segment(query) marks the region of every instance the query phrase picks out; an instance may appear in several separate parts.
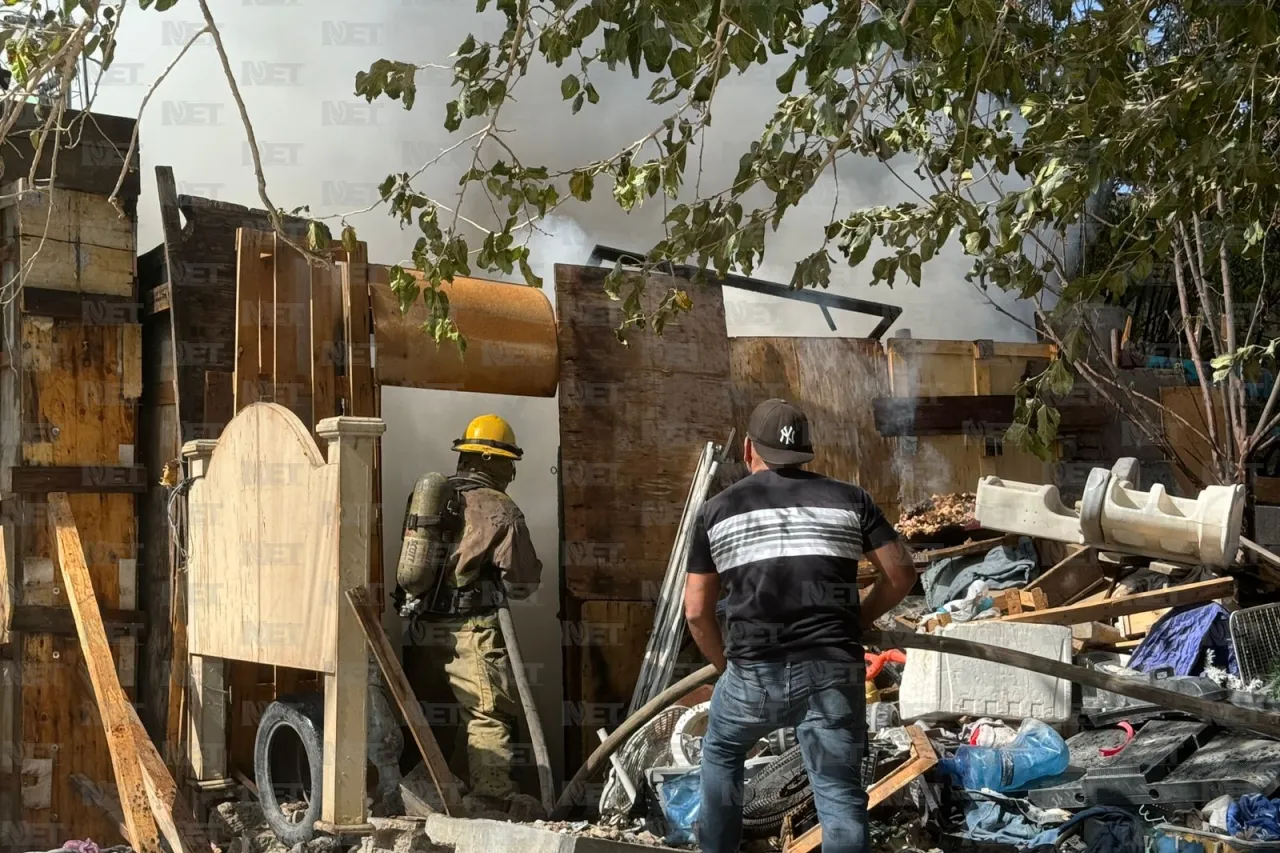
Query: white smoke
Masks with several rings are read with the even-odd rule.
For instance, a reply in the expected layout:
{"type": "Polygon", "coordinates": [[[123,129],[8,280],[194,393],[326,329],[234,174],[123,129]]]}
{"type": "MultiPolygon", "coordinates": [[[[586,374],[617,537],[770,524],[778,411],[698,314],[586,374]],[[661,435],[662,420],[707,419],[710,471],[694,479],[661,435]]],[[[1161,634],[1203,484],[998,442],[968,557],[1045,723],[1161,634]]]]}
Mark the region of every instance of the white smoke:
{"type": "MultiPolygon", "coordinates": [[[[377,198],[376,186],[390,173],[415,170],[458,140],[442,129],[450,73],[434,69],[419,72],[417,105],[411,113],[388,101],[369,105],[353,94],[354,75],[380,56],[442,65],[468,32],[495,43],[501,31],[501,15],[475,16],[473,3],[450,0],[245,0],[212,4],[262,150],[271,199],[285,209],[307,204],[315,215],[363,209],[377,198]]],[[[543,666],[536,690],[554,755],[562,755],[560,649],[556,612],[558,525],[553,469],[559,433],[555,401],[387,389],[384,395],[388,456],[384,493],[388,570],[395,565],[401,507],[417,475],[451,463],[447,448],[470,417],[491,409],[512,419],[527,455],[513,493],[525,510],[546,570],[540,606],[516,615],[531,637],[525,657],[543,666]]],[[[243,128],[210,40],[206,35],[183,59],[151,101],[141,126],[142,192],[138,247],[143,252],[162,242],[153,167],[172,166],[182,192],[261,207],[243,128]]],[[[666,113],[643,100],[651,81],[600,73],[594,80],[602,100],[573,117],[557,86],[566,69],[538,68],[521,84],[499,123],[524,162],[562,169],[610,154],[650,132],[666,113]]],[[[962,277],[968,265],[954,245],[925,267],[923,287],[870,288],[868,267],[833,272],[833,292],[902,305],[899,323],[919,338],[1029,340],[1027,330],[990,308],[962,277]]],[[[629,215],[613,204],[607,184],[600,182],[590,205],[572,201],[539,225],[546,233],[532,234],[533,266],[554,299],[554,263],[584,264],[595,243],[645,251],[662,237],[663,204],[657,199],[629,215]]],[[[795,262],[815,249],[833,208],[894,204],[913,196],[882,163],[847,157],[769,237],[767,263],[754,275],[786,284],[795,262]]],[[[116,67],[100,88],[94,110],[134,116],[148,87],[202,23],[196,4],[184,3],[163,14],[131,8],[121,27],[116,67]]],[[[723,81],[705,146],[695,153],[704,191],[718,191],[731,180],[743,150],[757,136],[778,99],[772,66],[723,81]]],[[[832,314],[839,328],[833,334],[814,305],[727,291],[726,306],[730,335],[865,335],[877,320],[832,314]]],[[[392,263],[408,258],[417,235],[378,210],[351,218],[375,262],[392,263]]],[[[465,146],[443,157],[422,180],[423,191],[453,208],[460,174],[471,165],[471,152],[465,146]]],[[[461,214],[490,225],[493,217],[478,191],[469,193],[461,214]]],[[[1029,312],[1001,293],[997,300],[1025,318],[1029,312]]]]}

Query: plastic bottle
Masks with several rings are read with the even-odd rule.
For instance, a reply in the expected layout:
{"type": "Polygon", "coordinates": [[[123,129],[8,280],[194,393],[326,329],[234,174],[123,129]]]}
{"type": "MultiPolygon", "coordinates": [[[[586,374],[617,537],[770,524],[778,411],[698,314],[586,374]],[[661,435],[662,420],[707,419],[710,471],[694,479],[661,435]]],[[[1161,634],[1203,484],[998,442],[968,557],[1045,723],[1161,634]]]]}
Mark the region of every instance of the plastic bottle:
{"type": "Polygon", "coordinates": [[[988,789],[998,792],[1023,790],[1031,782],[1063,773],[1069,765],[1069,750],[1063,738],[1047,724],[1035,719],[1028,719],[1023,722],[1015,738],[1009,745],[999,748],[967,746],[959,746],[954,757],[943,759],[941,763],[944,769],[966,789],[988,789]]]}

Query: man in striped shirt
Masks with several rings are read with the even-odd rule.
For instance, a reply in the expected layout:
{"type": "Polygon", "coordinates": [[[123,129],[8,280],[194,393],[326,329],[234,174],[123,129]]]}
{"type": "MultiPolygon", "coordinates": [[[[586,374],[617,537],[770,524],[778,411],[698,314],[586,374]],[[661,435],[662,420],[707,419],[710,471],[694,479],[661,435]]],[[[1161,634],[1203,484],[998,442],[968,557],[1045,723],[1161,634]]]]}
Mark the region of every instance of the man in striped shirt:
{"type": "Polygon", "coordinates": [[[807,417],[795,406],[777,398],[760,404],[750,417],[743,457],[752,474],[710,499],[700,512],[691,550],[685,593],[685,616],[698,647],[721,674],[713,695],[702,753],[702,797],[698,836],[702,853],[736,853],[741,840],[744,763],[748,750],[762,737],[779,728],[795,726],[823,832],[823,853],[865,853],[867,797],[860,770],[866,749],[865,678],[861,632],[908,594],[916,578],[912,560],[890,524],[864,489],[801,469],[814,458],[807,417]],[[880,572],[877,580],[860,602],[856,567],[865,555],[880,572]],[[715,612],[724,585],[727,635],[722,636],[715,612]]]}

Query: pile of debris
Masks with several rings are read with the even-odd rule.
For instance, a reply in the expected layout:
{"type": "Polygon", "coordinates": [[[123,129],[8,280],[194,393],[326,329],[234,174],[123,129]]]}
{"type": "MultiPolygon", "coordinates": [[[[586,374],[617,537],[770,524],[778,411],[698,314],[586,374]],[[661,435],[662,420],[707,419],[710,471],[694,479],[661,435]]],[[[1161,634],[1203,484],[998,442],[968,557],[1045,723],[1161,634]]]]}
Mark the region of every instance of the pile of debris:
{"type": "MultiPolygon", "coordinates": [[[[1094,506],[1062,507],[1053,488],[995,482],[974,494],[938,496],[905,514],[898,531],[915,544],[920,589],[880,622],[867,655],[867,720],[870,748],[864,771],[870,802],[872,847],[925,850],[967,844],[1108,851],[1235,849],[1280,838],[1280,760],[1280,603],[1240,609],[1231,572],[1253,545],[1239,536],[1238,492],[1207,492],[1193,501],[1133,489],[1134,470],[1120,466],[1095,478],[1094,506]],[[955,545],[957,529],[969,539],[955,545]]],[[[705,694],[685,699],[650,719],[619,749],[598,808],[605,817],[644,828],[670,846],[691,846],[698,812],[698,766],[707,708],[705,694]]],[[[783,729],[761,741],[749,756],[743,811],[747,840],[784,853],[811,853],[822,844],[813,798],[793,730],[783,729]]]]}

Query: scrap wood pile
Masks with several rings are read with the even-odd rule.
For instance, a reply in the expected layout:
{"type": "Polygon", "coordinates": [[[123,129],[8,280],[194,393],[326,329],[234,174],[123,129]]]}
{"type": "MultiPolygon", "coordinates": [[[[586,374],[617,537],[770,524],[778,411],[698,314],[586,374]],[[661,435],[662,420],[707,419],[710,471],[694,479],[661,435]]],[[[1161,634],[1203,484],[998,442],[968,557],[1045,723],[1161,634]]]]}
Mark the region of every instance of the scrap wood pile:
{"type": "MultiPolygon", "coordinates": [[[[867,721],[871,748],[863,772],[868,785],[872,847],[926,849],[974,842],[1023,849],[1056,847],[1103,851],[1236,849],[1241,841],[1280,841],[1280,604],[1241,609],[1235,602],[1234,567],[1246,557],[1233,545],[1226,561],[1182,559],[1037,538],[977,511],[973,495],[936,496],[905,514],[897,529],[913,544],[921,581],[915,594],[879,622],[882,632],[867,636],[867,721]]],[[[698,812],[698,760],[706,706],[690,699],[654,715],[622,743],[598,807],[606,819],[645,829],[670,845],[691,846],[698,812]]],[[[791,853],[809,853],[822,845],[813,798],[793,730],[782,729],[763,740],[749,753],[743,811],[747,841],[791,853]]],[[[1237,542],[1238,528],[1223,541],[1237,542]]]]}

